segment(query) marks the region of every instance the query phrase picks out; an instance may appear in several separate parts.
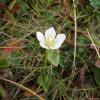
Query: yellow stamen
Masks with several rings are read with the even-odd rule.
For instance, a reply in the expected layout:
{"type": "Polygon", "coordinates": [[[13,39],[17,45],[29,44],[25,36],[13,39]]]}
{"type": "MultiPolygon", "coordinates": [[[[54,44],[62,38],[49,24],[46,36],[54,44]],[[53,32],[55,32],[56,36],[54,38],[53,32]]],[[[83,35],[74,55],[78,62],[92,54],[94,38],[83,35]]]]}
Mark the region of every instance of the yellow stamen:
{"type": "Polygon", "coordinates": [[[53,46],[54,46],[54,40],[51,38],[47,38],[45,41],[45,45],[49,47],[47,48],[49,48],[53,46]]]}

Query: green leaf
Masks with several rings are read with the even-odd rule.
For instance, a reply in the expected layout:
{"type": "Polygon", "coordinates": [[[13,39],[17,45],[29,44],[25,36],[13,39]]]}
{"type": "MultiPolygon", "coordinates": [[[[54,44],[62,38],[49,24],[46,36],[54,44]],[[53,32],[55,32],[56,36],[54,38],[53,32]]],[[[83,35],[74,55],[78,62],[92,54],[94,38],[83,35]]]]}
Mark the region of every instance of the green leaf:
{"type": "Polygon", "coordinates": [[[57,50],[48,50],[47,54],[48,52],[47,56],[48,60],[55,66],[58,66],[59,60],[59,51],[57,50]]]}
{"type": "Polygon", "coordinates": [[[38,84],[42,87],[45,92],[47,92],[51,84],[52,80],[52,79],[51,75],[46,74],[44,75],[39,76],[38,80],[38,84]]]}
{"type": "Polygon", "coordinates": [[[10,0],[0,0],[0,2],[6,3],[10,3],[12,1],[10,0]]]}
{"type": "Polygon", "coordinates": [[[0,59],[0,66],[4,66],[8,64],[6,59],[0,59]]]}
{"type": "Polygon", "coordinates": [[[8,65],[8,62],[6,58],[0,58],[0,67],[3,67],[8,65]]]}
{"type": "Polygon", "coordinates": [[[8,68],[9,63],[8,60],[8,54],[4,53],[2,53],[0,57],[0,69],[4,68],[8,68]]]}
{"type": "Polygon", "coordinates": [[[100,9],[100,0],[90,0],[90,3],[94,8],[99,9],[100,9]]]}
{"type": "Polygon", "coordinates": [[[94,77],[97,84],[100,85],[100,68],[96,68],[95,70],[94,68],[94,77]]]}

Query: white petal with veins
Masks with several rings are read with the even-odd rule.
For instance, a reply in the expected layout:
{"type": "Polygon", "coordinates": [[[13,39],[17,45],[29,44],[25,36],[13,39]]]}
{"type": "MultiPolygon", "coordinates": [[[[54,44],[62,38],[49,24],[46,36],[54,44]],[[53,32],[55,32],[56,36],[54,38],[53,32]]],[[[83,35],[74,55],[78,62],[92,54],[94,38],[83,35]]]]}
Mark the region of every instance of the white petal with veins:
{"type": "Polygon", "coordinates": [[[53,49],[58,49],[64,41],[66,37],[65,34],[58,34],[55,40],[55,47],[54,45],[53,49]]]}
{"type": "Polygon", "coordinates": [[[36,33],[37,37],[38,40],[43,43],[45,40],[43,33],[39,32],[36,33]]]}
{"type": "Polygon", "coordinates": [[[45,31],[45,35],[44,37],[43,33],[39,32],[35,33],[37,34],[37,39],[39,40],[40,46],[46,49],[56,49],[60,48],[61,44],[62,44],[66,37],[65,34],[58,34],[56,38],[56,33],[53,27],[52,27],[50,28],[49,29],[45,31]]]}
{"type": "Polygon", "coordinates": [[[56,35],[56,33],[53,27],[49,28],[49,29],[45,31],[45,38],[48,38],[46,39],[50,38],[54,39],[56,35]]]}

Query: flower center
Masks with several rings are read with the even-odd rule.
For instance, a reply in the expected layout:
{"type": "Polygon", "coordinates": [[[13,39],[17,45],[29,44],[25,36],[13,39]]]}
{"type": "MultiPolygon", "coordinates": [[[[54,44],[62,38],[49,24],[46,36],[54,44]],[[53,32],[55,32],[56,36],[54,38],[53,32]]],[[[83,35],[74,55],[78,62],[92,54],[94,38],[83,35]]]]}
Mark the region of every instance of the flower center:
{"type": "Polygon", "coordinates": [[[47,45],[48,47],[49,48],[53,46],[54,46],[54,40],[51,38],[46,38],[45,43],[46,47],[47,45]]]}

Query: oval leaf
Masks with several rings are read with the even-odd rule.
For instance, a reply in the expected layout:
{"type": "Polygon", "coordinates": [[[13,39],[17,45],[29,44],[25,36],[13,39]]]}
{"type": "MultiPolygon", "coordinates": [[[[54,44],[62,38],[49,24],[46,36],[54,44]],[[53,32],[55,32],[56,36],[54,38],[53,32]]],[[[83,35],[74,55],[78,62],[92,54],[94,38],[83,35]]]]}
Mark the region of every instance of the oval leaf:
{"type": "Polygon", "coordinates": [[[55,66],[58,66],[59,60],[59,51],[57,50],[48,50],[48,56],[47,57],[50,62],[55,66]]]}
{"type": "Polygon", "coordinates": [[[38,81],[39,85],[42,87],[45,92],[47,92],[51,84],[52,80],[52,79],[51,75],[45,74],[46,75],[39,76],[38,81]]]}

